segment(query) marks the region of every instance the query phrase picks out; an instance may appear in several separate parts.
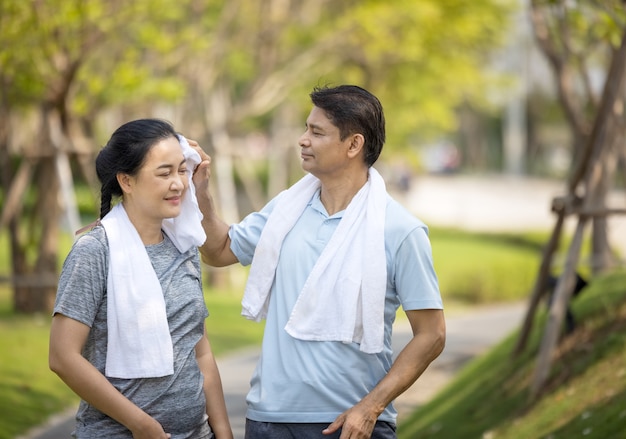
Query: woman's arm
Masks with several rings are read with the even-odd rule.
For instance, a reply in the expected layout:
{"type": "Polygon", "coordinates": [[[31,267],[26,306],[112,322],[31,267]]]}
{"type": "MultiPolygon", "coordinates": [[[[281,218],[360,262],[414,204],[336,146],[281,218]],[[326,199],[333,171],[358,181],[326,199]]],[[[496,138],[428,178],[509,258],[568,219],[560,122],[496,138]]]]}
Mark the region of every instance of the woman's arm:
{"type": "Polygon", "coordinates": [[[208,421],[217,439],[232,439],[233,435],[228,416],[224,396],[220,375],[209,341],[205,327],[204,335],[195,347],[197,361],[200,369],[204,377],[204,390],[207,406],[208,421]]]}
{"type": "Polygon", "coordinates": [[[162,439],[171,438],[170,434],[165,433],[160,423],[146,413],[124,396],[90,363],[83,357],[81,353],[89,333],[90,328],[82,323],[58,313],[53,316],[50,333],[49,352],[49,367],[54,372],[82,399],[129,429],[135,439],[162,439]]]}

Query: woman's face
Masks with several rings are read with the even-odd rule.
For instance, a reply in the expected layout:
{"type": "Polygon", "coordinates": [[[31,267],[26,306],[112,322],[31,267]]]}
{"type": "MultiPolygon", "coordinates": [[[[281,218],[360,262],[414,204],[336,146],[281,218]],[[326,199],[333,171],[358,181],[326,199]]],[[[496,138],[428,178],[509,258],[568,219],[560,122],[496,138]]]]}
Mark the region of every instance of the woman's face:
{"type": "Polygon", "coordinates": [[[182,200],[189,183],[186,164],[179,141],[173,137],[162,140],[152,146],[146,157],[144,164],[136,175],[129,178],[130,191],[125,193],[124,200],[125,206],[147,219],[152,219],[159,222],[166,218],[173,218],[180,214],[182,200]]]}

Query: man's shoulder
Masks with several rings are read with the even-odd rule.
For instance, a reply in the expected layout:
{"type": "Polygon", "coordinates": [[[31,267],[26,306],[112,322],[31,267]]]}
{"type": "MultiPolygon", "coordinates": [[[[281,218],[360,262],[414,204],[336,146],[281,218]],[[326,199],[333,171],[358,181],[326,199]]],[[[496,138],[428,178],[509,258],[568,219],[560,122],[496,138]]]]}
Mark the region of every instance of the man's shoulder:
{"type": "Polygon", "coordinates": [[[386,230],[389,226],[394,230],[398,229],[403,230],[411,230],[415,228],[427,228],[426,224],[404,206],[392,197],[388,195],[387,200],[385,220],[386,224],[386,230]]]}

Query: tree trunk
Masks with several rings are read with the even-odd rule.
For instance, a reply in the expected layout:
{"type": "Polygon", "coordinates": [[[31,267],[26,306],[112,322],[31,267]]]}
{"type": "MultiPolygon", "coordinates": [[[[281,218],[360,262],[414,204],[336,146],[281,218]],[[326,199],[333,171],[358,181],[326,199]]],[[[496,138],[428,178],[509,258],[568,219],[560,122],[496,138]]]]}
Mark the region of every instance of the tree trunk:
{"type": "Polygon", "coordinates": [[[302,124],[293,119],[298,114],[295,108],[288,105],[281,105],[274,114],[271,127],[268,163],[269,171],[268,194],[268,198],[274,197],[280,192],[289,186],[290,162],[290,157],[298,147],[298,137],[294,132],[294,127],[300,127],[302,124]]]}
{"type": "Polygon", "coordinates": [[[49,313],[53,307],[56,293],[58,274],[59,218],[60,214],[59,193],[60,186],[57,173],[56,156],[59,145],[55,146],[52,136],[64,132],[58,112],[53,106],[42,106],[40,138],[36,139],[38,146],[38,165],[35,174],[35,188],[36,194],[33,218],[31,220],[28,235],[29,239],[38,242],[36,258],[32,269],[28,267],[26,255],[28,244],[15,241],[17,247],[13,253],[17,259],[14,263],[14,286],[15,310],[19,312],[31,313],[40,312],[49,313]]]}
{"type": "MultiPolygon", "coordinates": [[[[613,267],[614,262],[609,240],[609,221],[608,216],[595,216],[592,221],[591,250],[591,267],[593,275],[600,274],[613,267]]],[[[593,192],[589,195],[594,202],[593,209],[607,208],[607,198],[611,188],[615,169],[615,161],[612,156],[610,159],[602,159],[599,181],[593,192]]]]}
{"type": "Polygon", "coordinates": [[[216,155],[212,163],[212,167],[217,183],[217,190],[218,204],[223,218],[227,223],[231,223],[240,219],[236,201],[236,188],[233,173],[233,148],[232,141],[227,129],[227,122],[224,109],[228,107],[227,94],[225,90],[216,89],[208,97],[209,108],[208,117],[208,127],[216,155]]]}
{"type": "Polygon", "coordinates": [[[39,173],[36,184],[37,188],[37,208],[41,223],[41,237],[39,242],[37,258],[35,262],[34,271],[36,275],[36,282],[30,286],[30,293],[29,308],[23,311],[32,312],[50,312],[53,308],[56,292],[58,275],[57,264],[58,260],[59,230],[58,226],[60,211],[58,196],[59,192],[59,184],[54,157],[45,157],[40,163],[39,173]]]}
{"type": "MultiPolygon", "coordinates": [[[[217,195],[216,206],[220,211],[221,218],[229,224],[240,220],[237,202],[236,186],[234,180],[233,169],[232,142],[227,129],[226,110],[229,104],[226,91],[216,86],[204,101],[209,105],[205,115],[206,127],[211,139],[215,154],[211,161],[212,177],[212,188],[217,195]]],[[[209,283],[214,286],[230,286],[235,282],[231,268],[218,269],[210,267],[209,272],[209,283]]]]}

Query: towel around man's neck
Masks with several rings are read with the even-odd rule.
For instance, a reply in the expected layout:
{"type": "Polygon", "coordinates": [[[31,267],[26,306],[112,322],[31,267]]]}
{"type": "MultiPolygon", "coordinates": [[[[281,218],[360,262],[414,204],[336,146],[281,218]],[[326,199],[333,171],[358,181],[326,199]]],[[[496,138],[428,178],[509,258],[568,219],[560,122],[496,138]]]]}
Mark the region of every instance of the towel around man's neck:
{"type": "MultiPolygon", "coordinates": [[[[387,197],[384,180],[374,168],[370,168],[367,182],[354,197],[348,206],[338,226],[309,275],[297,300],[285,329],[293,337],[304,340],[353,342],[360,343],[360,350],[367,353],[378,353],[384,348],[384,304],[386,289],[386,259],[384,243],[385,214],[387,197]]],[[[266,315],[270,292],[283,240],[299,218],[320,185],[320,181],[309,173],[290,188],[280,194],[263,230],[254,255],[242,303],[242,315],[252,320],[261,321],[266,315]]]]}
{"type": "MultiPolygon", "coordinates": [[[[165,304],[162,288],[138,232],[130,220],[123,206],[120,202],[100,221],[105,229],[109,246],[109,266],[107,278],[107,320],[108,338],[105,376],[130,379],[167,376],[173,374],[173,347],[167,319],[165,304]]],[[[164,219],[162,228],[181,253],[204,243],[206,236],[200,224],[202,217],[199,211],[191,176],[195,165],[200,162],[200,155],[189,146],[185,139],[179,136],[188,168],[189,188],[184,195],[179,216],[172,219],[164,219]]]]}

